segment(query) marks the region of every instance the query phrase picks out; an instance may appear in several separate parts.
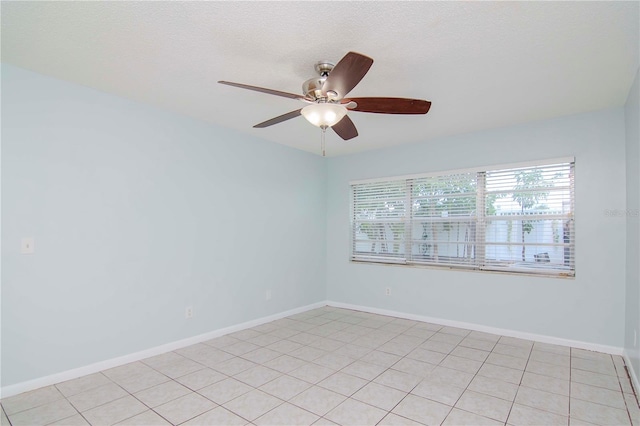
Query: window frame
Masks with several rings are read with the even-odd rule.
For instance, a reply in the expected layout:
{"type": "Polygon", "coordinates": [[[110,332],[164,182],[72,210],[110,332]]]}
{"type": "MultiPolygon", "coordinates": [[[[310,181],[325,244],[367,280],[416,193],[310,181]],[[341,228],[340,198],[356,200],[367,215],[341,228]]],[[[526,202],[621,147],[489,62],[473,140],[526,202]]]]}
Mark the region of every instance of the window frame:
{"type": "MultiPolygon", "coordinates": [[[[349,257],[350,262],[364,264],[398,265],[411,267],[477,271],[508,274],[529,275],[563,278],[575,278],[575,156],[463,169],[437,171],[426,173],[349,181],[350,218],[349,257]],[[544,169],[553,166],[569,166],[568,186],[563,186],[551,191],[556,196],[563,190],[569,190],[568,200],[562,197],[561,202],[568,202],[569,211],[544,217],[537,213],[535,220],[563,220],[569,230],[569,243],[563,233],[562,242],[547,243],[543,242],[526,242],[524,247],[545,246],[564,246],[564,264],[553,263],[548,266],[542,264],[538,265],[538,258],[532,263],[523,261],[520,266],[501,267],[491,263],[491,259],[486,256],[487,247],[506,245],[495,241],[488,241],[486,234],[486,223],[492,220],[510,221],[516,223],[517,219],[507,219],[509,215],[490,215],[486,210],[487,192],[487,173],[507,172],[513,169],[544,169]],[[415,242],[412,227],[414,223],[434,223],[441,220],[434,216],[420,222],[420,216],[416,216],[413,209],[406,209],[406,206],[412,206],[416,199],[430,196],[417,196],[413,194],[413,186],[417,180],[425,178],[450,179],[463,174],[475,174],[475,216],[459,217],[449,217],[446,221],[467,221],[475,224],[475,239],[472,245],[473,255],[467,264],[460,261],[460,256],[454,257],[453,263],[440,262],[436,253],[435,261],[418,261],[412,246],[415,242]],[[373,240],[372,244],[404,244],[404,253],[400,253],[396,256],[382,256],[378,254],[367,256],[366,252],[356,253],[356,242],[361,244],[364,240],[356,240],[357,225],[367,221],[356,217],[356,188],[369,184],[384,186],[404,181],[405,190],[405,208],[409,213],[392,223],[404,224],[403,240],[390,239],[373,240]]],[[[437,244],[463,244],[459,241],[442,241],[437,244]]],[[[386,221],[371,219],[371,223],[386,221]]],[[[522,246],[522,242],[508,244],[522,246]]],[[[520,226],[524,226],[521,218],[520,226]]],[[[450,196],[448,192],[445,197],[450,196]]]]}

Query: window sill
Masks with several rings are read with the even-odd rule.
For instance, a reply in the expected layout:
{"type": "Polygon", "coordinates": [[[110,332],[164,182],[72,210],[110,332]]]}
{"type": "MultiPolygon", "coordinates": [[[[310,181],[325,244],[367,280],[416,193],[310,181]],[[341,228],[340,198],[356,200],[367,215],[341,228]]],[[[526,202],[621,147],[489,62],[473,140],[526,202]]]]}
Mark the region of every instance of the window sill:
{"type": "Polygon", "coordinates": [[[389,262],[379,262],[350,259],[349,262],[358,265],[369,265],[384,266],[436,270],[441,270],[465,272],[471,272],[488,274],[492,274],[546,278],[564,279],[575,280],[575,273],[571,274],[567,273],[565,274],[560,272],[551,274],[547,272],[542,268],[529,268],[532,270],[519,269],[518,271],[505,269],[496,269],[472,267],[457,266],[455,267],[443,265],[436,265],[413,263],[389,262]],[[531,272],[535,270],[540,272],[531,272]]]}

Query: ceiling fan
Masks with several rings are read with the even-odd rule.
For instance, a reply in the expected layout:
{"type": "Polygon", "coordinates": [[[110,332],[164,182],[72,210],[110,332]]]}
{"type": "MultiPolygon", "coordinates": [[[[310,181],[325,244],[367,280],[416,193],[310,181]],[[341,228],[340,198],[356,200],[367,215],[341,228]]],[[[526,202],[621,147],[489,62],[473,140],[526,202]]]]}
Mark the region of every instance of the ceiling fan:
{"type": "Polygon", "coordinates": [[[347,110],[362,112],[388,114],[425,114],[430,110],[431,102],[425,100],[389,97],[360,97],[346,98],[347,94],[360,82],[373,64],[373,59],[355,52],[348,52],[336,65],[326,60],[315,63],[315,69],[319,75],[304,82],[302,86],[303,91],[302,95],[226,81],[217,81],[223,84],[303,101],[309,105],[255,125],[254,128],[264,128],[302,115],[312,124],[323,129],[330,127],[344,140],[349,140],[359,135],[354,124],[347,115],[347,110]]]}

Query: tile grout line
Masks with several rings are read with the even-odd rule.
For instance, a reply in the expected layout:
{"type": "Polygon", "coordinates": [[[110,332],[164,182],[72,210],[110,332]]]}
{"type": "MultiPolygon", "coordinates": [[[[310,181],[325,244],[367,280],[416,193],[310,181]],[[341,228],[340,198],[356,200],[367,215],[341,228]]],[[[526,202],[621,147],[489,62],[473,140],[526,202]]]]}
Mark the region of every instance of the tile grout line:
{"type": "MultiPolygon", "coordinates": [[[[614,366],[614,370],[616,373],[616,378],[617,378],[625,408],[626,408],[628,418],[629,418],[630,425],[634,425],[633,420],[631,417],[631,411],[627,402],[627,399],[624,397],[625,393],[622,385],[621,378],[619,374],[618,369],[615,362],[612,360],[614,366]]],[[[634,391],[634,396],[636,399],[636,403],[637,401],[637,397],[635,394],[635,388],[634,390],[632,383],[631,385],[632,391],[634,391]]],[[[630,377],[628,377],[628,373],[626,370],[626,364],[625,366],[625,372],[627,373],[627,377],[630,381],[630,377]]],[[[623,363],[624,363],[624,358],[622,359],[623,363]]]]}
{"type": "MultiPolygon", "coordinates": [[[[331,420],[325,417],[326,415],[342,404],[346,401],[352,399],[352,396],[360,390],[366,386],[371,383],[373,383],[374,380],[381,375],[386,371],[390,369],[390,367],[386,367],[386,369],[384,370],[376,376],[371,379],[365,384],[359,388],[350,395],[346,397],[345,401],[343,401],[337,406],[333,408],[323,415],[320,416],[321,419],[323,419],[331,421],[331,420]]],[[[360,360],[360,359],[376,350],[375,348],[373,349],[368,347],[362,346],[360,346],[354,343],[354,345],[367,349],[368,351],[366,354],[356,359],[354,359],[354,361],[343,367],[339,370],[335,371],[332,375],[334,375],[339,372],[341,372],[347,367],[360,360]]],[[[382,411],[386,411],[385,416],[378,422],[376,424],[380,422],[390,413],[391,413],[391,410],[384,410],[382,411]]],[[[366,403],[365,404],[370,406],[374,408],[381,409],[381,407],[377,407],[373,405],[366,403]]],[[[383,343],[381,344],[385,344],[394,338],[390,338],[383,343]]],[[[319,384],[322,381],[327,379],[324,379],[316,384],[311,385],[313,386],[317,385],[321,387],[319,384]]],[[[340,341],[344,344],[340,347],[346,346],[348,343],[340,341]]],[[[381,325],[380,327],[374,328],[372,329],[376,330],[379,330],[379,328],[385,325],[381,325]]],[[[330,335],[325,337],[330,339],[332,334],[336,334],[334,332],[330,335]]],[[[357,400],[353,399],[354,401],[363,402],[358,400],[357,400]]],[[[337,332],[341,332],[342,330],[343,329],[336,331],[337,332]]],[[[398,333],[395,337],[397,337],[397,336],[402,333],[398,333]]],[[[339,319],[334,321],[339,322],[340,322],[339,319]]],[[[343,372],[343,374],[351,375],[343,372]]],[[[352,325],[358,325],[356,324],[349,324],[352,325]]],[[[314,363],[313,361],[309,361],[309,362],[314,363]]],[[[361,323],[365,321],[361,321],[360,323],[361,323]]],[[[383,345],[379,345],[378,347],[379,347],[383,345]]],[[[389,321],[388,323],[393,321],[389,321]]],[[[354,376],[352,377],[356,377],[358,376],[354,376]]],[[[334,340],[336,339],[331,339],[334,340]]],[[[396,363],[392,364],[393,365],[396,363]]],[[[303,407],[298,407],[301,408],[303,407]]]]}
{"type": "MultiPolygon", "coordinates": [[[[254,390],[256,390],[265,393],[258,388],[263,386],[276,380],[281,377],[285,376],[292,377],[285,373],[281,372],[277,370],[273,370],[278,372],[279,376],[272,379],[262,384],[258,387],[252,385],[241,381],[235,378],[235,374],[230,376],[224,373],[218,371],[220,373],[231,379],[236,380],[249,386],[253,389],[235,397],[228,401],[223,404],[219,404],[216,402],[211,400],[205,396],[196,391],[195,392],[216,404],[216,407],[206,411],[205,413],[201,413],[195,416],[191,419],[186,420],[185,422],[211,411],[219,407],[230,412],[235,415],[241,418],[251,424],[254,422],[239,414],[227,409],[224,405],[241,397],[246,395],[254,390]]],[[[234,356],[254,363],[258,366],[264,366],[264,363],[257,363],[248,359],[242,356],[246,354],[263,348],[267,348],[271,344],[278,342],[274,342],[266,345],[255,345],[259,347],[258,348],[239,355],[234,354],[230,352],[224,350],[225,346],[217,349],[234,356]]],[[[299,343],[294,341],[288,340],[289,338],[305,332],[305,331],[293,329],[283,326],[283,327],[297,332],[287,337],[283,337],[277,336],[280,341],[286,340],[295,343],[299,343]]],[[[271,409],[257,417],[256,419],[261,417],[283,405],[288,402],[287,401],[273,395],[267,394],[280,400],[281,402],[277,405],[271,409]]],[[[275,359],[287,354],[280,352],[276,350],[280,355],[273,359],[275,359]]],[[[237,374],[241,373],[255,367],[251,366],[249,369],[240,371],[237,374]]],[[[260,332],[264,335],[270,334],[272,332],[260,332]]],[[[252,343],[247,340],[239,339],[242,342],[252,343]]],[[[298,407],[308,412],[310,412],[301,407],[298,407]]],[[[303,345],[300,347],[305,347],[309,345],[303,345]]],[[[211,368],[210,366],[205,368],[211,368]]],[[[226,346],[231,346],[230,344],[226,346]]],[[[269,368],[268,366],[264,368],[269,368]]],[[[212,369],[216,371],[218,370],[212,369]]],[[[311,413],[315,415],[315,413],[311,413]]]]}
{"type": "Polygon", "coordinates": [[[572,368],[573,352],[573,348],[569,347],[569,388],[568,392],[569,392],[568,400],[569,408],[568,406],[569,412],[567,417],[568,425],[569,426],[571,423],[571,399],[572,377],[572,368]]]}
{"type": "MultiPolygon", "coordinates": [[[[375,379],[379,377],[387,371],[392,369],[393,365],[397,364],[397,363],[406,358],[406,355],[402,356],[384,351],[379,351],[381,352],[392,355],[400,356],[400,358],[380,373],[368,381],[368,383],[359,388],[358,391],[365,387],[369,384],[374,383],[375,379]]],[[[420,384],[418,383],[399,400],[392,408],[388,410],[383,410],[386,411],[386,415],[375,424],[378,424],[384,420],[389,414],[399,415],[391,412],[396,408],[411,392],[414,389],[420,384]]],[[[402,332],[397,332],[395,336],[385,341],[380,346],[379,344],[378,348],[383,345],[389,342],[395,338],[405,334],[404,333],[409,330],[415,326],[415,324],[410,327],[402,332]]],[[[362,402],[374,408],[381,409],[381,408],[365,402],[358,400],[354,400],[357,401],[362,402]]],[[[367,354],[371,353],[379,349],[373,348],[366,347],[366,349],[370,349],[367,354]]],[[[395,390],[395,388],[382,384],[376,383],[382,386],[390,388],[395,390]]],[[[386,324],[381,326],[373,329],[378,330],[386,324]]],[[[354,362],[359,361],[364,355],[358,359],[354,360],[354,362]]],[[[355,394],[357,391],[350,396],[347,397],[347,399],[351,399],[352,395],[355,394]]],[[[423,343],[430,339],[428,338],[424,339],[423,343]]],[[[406,335],[409,337],[419,337],[417,336],[406,335]]],[[[340,371],[341,371],[348,366],[344,366],[340,371]]],[[[387,322],[387,324],[393,321],[394,320],[387,322]]],[[[401,372],[403,372],[399,370],[393,370],[401,372]]],[[[323,415],[322,418],[326,418],[323,415]]],[[[405,418],[407,417],[401,416],[399,416],[405,418]]],[[[353,343],[357,346],[359,345],[353,343]]],[[[360,362],[365,362],[364,360],[360,362]]],[[[372,365],[377,365],[376,363],[372,365]]],[[[348,374],[347,372],[343,374],[348,374]]],[[[420,346],[418,345],[416,348],[420,346]]],[[[348,364],[350,365],[354,363],[348,364]]]]}
{"type": "MultiPolygon", "coordinates": [[[[478,373],[483,366],[485,365],[487,360],[493,351],[500,340],[500,338],[498,338],[498,339],[494,344],[491,350],[476,372],[471,380],[465,389],[461,394],[452,407],[451,412],[455,406],[459,401],[467,390],[474,391],[469,389],[469,386],[478,375],[478,373]]],[[[514,402],[512,400],[511,405],[511,406],[504,422],[505,426],[506,425],[510,412],[514,402]]],[[[515,401],[515,397],[514,395],[514,399],[515,401]]],[[[476,414],[478,413],[474,413],[472,414],[476,414]]],[[[496,420],[498,419],[494,419],[492,420],[496,420]]],[[[478,376],[481,377],[483,376],[478,376]]],[[[462,410],[465,411],[467,410],[462,410]]]]}
{"type": "Polygon", "coordinates": [[[625,373],[628,381],[629,381],[632,392],[639,409],[640,409],[640,402],[639,397],[640,389],[636,389],[634,382],[631,377],[630,369],[629,368],[626,364],[625,358],[623,356],[622,361],[624,364],[625,373]]]}
{"type": "MultiPolygon", "coordinates": [[[[464,393],[466,391],[467,391],[470,384],[477,375],[477,373],[480,369],[485,364],[486,360],[493,350],[497,344],[499,339],[493,344],[491,351],[484,351],[489,353],[485,359],[481,364],[481,365],[473,376],[469,383],[462,392],[458,398],[453,404],[445,417],[443,421],[449,416],[464,393]]],[[[462,342],[468,337],[471,331],[462,337],[461,341],[454,346],[438,364],[435,364],[435,367],[439,367],[451,369],[451,370],[465,372],[457,369],[451,368],[442,365],[442,362],[449,356],[456,356],[451,354],[455,348],[459,347],[462,342]]],[[[398,406],[418,385],[425,380],[423,378],[419,383],[414,386],[394,407],[394,408],[398,406]]],[[[397,361],[385,370],[386,371],[392,368],[396,364],[407,357],[407,355],[404,355],[397,361]]],[[[442,327],[436,331],[435,331],[433,335],[426,339],[425,339],[423,343],[427,341],[437,333],[445,327],[442,327]]],[[[449,405],[427,398],[425,399],[439,403],[443,405],[449,405]]],[[[455,336],[459,336],[460,335],[446,333],[442,332],[444,334],[455,336]]],[[[466,358],[461,356],[460,358],[472,360],[473,362],[473,359],[466,358]]],[[[472,414],[480,415],[476,413],[472,413],[472,414]]],[[[467,348],[466,345],[462,347],[467,348]]],[[[475,348],[469,348],[472,349],[477,349],[475,348]]],[[[417,394],[413,396],[418,396],[417,394]]],[[[467,411],[462,409],[461,409],[463,411],[467,411]]],[[[420,347],[420,345],[417,346],[420,347]]],[[[398,371],[400,370],[395,370],[398,371]]],[[[385,372],[381,373],[382,374],[385,372]]],[[[403,417],[405,416],[400,416],[403,417]]],[[[486,416],[481,416],[484,417],[486,416]]]]}
{"type": "Polygon", "coordinates": [[[531,357],[533,350],[535,344],[532,344],[524,366],[522,372],[522,374],[518,383],[517,384],[518,388],[516,389],[516,393],[513,398],[513,400],[506,419],[504,423],[506,425],[508,421],[514,406],[515,405],[518,394],[522,385],[522,381],[531,357]]]}
{"type": "MultiPolygon", "coordinates": [[[[284,376],[292,377],[285,373],[275,369],[270,369],[279,372],[279,376],[272,379],[264,383],[257,387],[253,386],[252,384],[246,383],[242,381],[235,378],[235,375],[228,375],[225,373],[219,372],[225,375],[229,379],[235,380],[247,385],[253,389],[235,397],[228,401],[223,404],[218,404],[217,402],[213,401],[219,407],[233,413],[233,414],[238,416],[252,424],[252,421],[244,417],[239,414],[227,409],[224,405],[241,397],[246,395],[254,390],[256,390],[265,393],[258,388],[272,382],[284,376]]],[[[287,339],[300,334],[306,331],[289,328],[285,326],[281,326],[282,328],[286,328],[289,330],[295,331],[295,333],[285,337],[276,336],[280,340],[264,345],[255,345],[259,347],[258,348],[239,355],[236,355],[230,352],[224,351],[225,346],[216,349],[218,349],[236,357],[253,363],[257,366],[262,366],[264,367],[264,363],[260,363],[254,362],[242,356],[257,350],[264,348],[269,349],[266,347],[284,340],[295,343],[300,343],[293,341],[287,339]]],[[[264,413],[257,417],[259,418],[274,410],[282,405],[288,401],[284,400],[276,396],[268,394],[268,395],[272,396],[281,401],[281,403],[264,413]]],[[[272,350],[279,354],[278,356],[272,359],[276,359],[287,354],[281,352],[277,350],[272,350]]],[[[249,370],[256,367],[254,366],[236,373],[236,375],[249,370]]],[[[260,332],[264,335],[269,335],[273,332],[260,332]]],[[[251,339],[244,340],[240,338],[239,340],[242,342],[252,343],[247,341],[251,339]]],[[[305,347],[308,345],[303,345],[300,347],[305,347]]],[[[195,417],[197,417],[205,413],[202,413],[195,417]]],[[[212,370],[220,372],[214,369],[212,370]]],[[[226,346],[231,346],[230,344],[226,346]]],[[[205,398],[210,399],[205,396],[205,398]]],[[[212,410],[207,410],[208,412],[212,410]]],[[[269,369],[269,367],[265,367],[269,369]]]]}
{"type": "MultiPolygon", "coordinates": [[[[389,414],[393,414],[412,421],[416,421],[414,420],[406,417],[392,412],[396,407],[402,403],[411,393],[422,381],[421,379],[419,383],[418,383],[399,400],[390,410],[387,410],[387,414],[378,422],[375,424],[377,425],[385,419],[389,414]]],[[[388,367],[382,372],[377,376],[372,379],[369,383],[373,383],[375,379],[379,377],[387,371],[391,369],[392,369],[393,365],[395,365],[402,360],[406,358],[406,355],[405,355],[388,367]]],[[[435,333],[433,335],[426,339],[425,338],[423,343],[429,340],[435,333]]],[[[392,389],[396,389],[388,386],[386,387],[388,387],[392,389]]],[[[416,325],[414,324],[413,326],[408,329],[410,329],[416,325]]],[[[387,385],[380,384],[381,386],[385,386],[387,385]]],[[[437,331],[435,332],[438,332],[441,328],[442,330],[442,327],[437,331]]],[[[403,334],[405,333],[400,333],[397,335],[403,334]]],[[[421,345],[418,345],[414,350],[418,347],[421,345]]],[[[399,370],[393,370],[396,371],[401,371],[399,370]]],[[[382,351],[382,352],[387,353],[387,352],[382,351]]],[[[390,339],[388,340],[392,340],[394,339],[390,339]]],[[[375,408],[379,408],[381,407],[377,407],[375,408]]],[[[388,343],[388,341],[387,342],[384,343],[388,343]]],[[[375,350],[377,349],[372,349],[375,350]]],[[[396,354],[391,354],[394,355],[396,354]]],[[[446,420],[446,415],[445,418],[446,420]]]]}
{"type": "MultiPolygon", "coordinates": [[[[311,333],[308,332],[314,328],[320,327],[324,325],[329,324],[333,322],[341,322],[338,320],[333,320],[335,319],[330,320],[325,323],[321,324],[314,324],[304,321],[304,319],[301,319],[300,322],[303,322],[307,324],[315,325],[316,326],[306,330],[300,330],[290,329],[293,330],[298,331],[298,332],[290,336],[283,338],[281,338],[281,340],[285,340],[296,343],[301,343],[290,340],[288,340],[289,338],[299,334],[305,333],[310,334],[317,336],[317,340],[319,340],[325,338],[330,338],[330,334],[329,336],[324,336],[318,335],[311,333]]],[[[276,398],[281,400],[282,402],[275,407],[262,414],[257,418],[259,418],[263,416],[281,406],[285,404],[286,403],[288,403],[296,407],[321,418],[324,418],[323,414],[319,416],[319,415],[299,406],[288,402],[288,400],[283,400],[277,397],[276,398]]],[[[299,359],[307,363],[315,364],[316,366],[325,367],[323,366],[314,362],[314,361],[325,355],[332,353],[333,352],[326,351],[323,349],[317,348],[313,346],[311,346],[309,342],[308,344],[301,344],[301,347],[297,349],[301,349],[306,347],[310,347],[314,349],[322,350],[323,352],[327,352],[327,354],[322,355],[319,357],[315,359],[310,361],[300,358],[293,356],[294,358],[299,359]]],[[[285,376],[290,377],[294,379],[301,380],[311,385],[309,389],[314,386],[319,386],[324,389],[326,389],[318,384],[322,381],[327,379],[326,378],[317,383],[312,383],[308,382],[305,380],[299,379],[293,376],[290,376],[288,373],[278,372],[282,374],[281,375],[261,385],[262,386],[276,380],[280,377],[285,376]]],[[[333,376],[333,375],[342,370],[336,370],[329,376],[327,378],[333,376]]],[[[302,393],[306,391],[307,390],[303,390],[289,399],[291,399],[302,393]]],[[[242,396],[247,394],[245,392],[245,394],[237,396],[238,397],[231,399],[234,400],[241,397],[242,396]]],[[[246,420],[252,423],[252,422],[245,418],[241,416],[239,416],[246,420]]],[[[343,347],[346,343],[342,342],[341,341],[343,347]]],[[[258,388],[254,388],[254,390],[261,390],[258,388]]],[[[286,354],[281,353],[281,357],[283,355],[288,355],[286,354]]],[[[336,332],[342,331],[340,330],[336,330],[336,332]]],[[[351,398],[347,395],[347,399],[351,398]]],[[[226,408],[221,405],[220,406],[222,407],[226,409],[226,408]]],[[[236,413],[235,413],[233,414],[240,415],[236,413]]],[[[261,347],[265,347],[267,346],[263,346],[261,347]]],[[[294,370],[291,371],[295,371],[295,368],[294,370]]],[[[336,333],[331,333],[334,334],[336,333]]],[[[258,364],[261,365],[263,364],[258,364]]]]}
{"type": "MultiPolygon", "coordinates": [[[[475,377],[477,377],[478,372],[486,362],[486,360],[493,351],[498,343],[499,343],[499,337],[493,344],[493,345],[490,351],[486,351],[482,349],[472,348],[474,347],[461,346],[464,348],[468,348],[476,350],[481,350],[489,353],[478,369],[469,383],[465,388],[461,394],[451,407],[451,408],[445,417],[445,419],[448,417],[455,407],[455,406],[462,396],[466,390],[470,390],[468,388],[470,383],[472,382],[475,377]]],[[[441,365],[444,360],[449,356],[454,356],[456,355],[452,355],[453,350],[461,345],[465,338],[472,338],[468,336],[472,333],[471,332],[470,330],[466,335],[462,336],[462,340],[454,346],[454,348],[448,352],[443,360],[434,366],[436,367],[449,368],[449,367],[441,365]]],[[[394,408],[398,406],[421,382],[425,380],[423,379],[410,390],[394,407],[394,408]]],[[[388,370],[393,368],[392,367],[403,359],[406,359],[407,355],[403,355],[400,359],[390,366],[384,371],[377,376],[376,377],[376,378],[383,374],[383,373],[388,370]]],[[[440,329],[439,329],[432,334],[429,338],[425,339],[423,343],[427,341],[437,333],[445,327],[440,327],[440,329]]],[[[444,334],[455,336],[459,336],[460,335],[447,333],[441,332],[444,334]]],[[[403,331],[405,332],[398,333],[398,336],[395,337],[397,337],[400,335],[404,335],[405,334],[407,330],[403,331]]],[[[473,359],[469,358],[462,357],[460,358],[471,360],[473,361],[473,359]]],[[[427,399],[435,402],[440,403],[439,401],[435,401],[428,398],[425,399],[427,399]]],[[[509,401],[511,402],[511,406],[513,406],[514,401],[509,401]]],[[[456,371],[460,371],[462,370],[458,370],[451,368],[452,370],[456,371]]],[[[473,414],[478,415],[480,414],[474,413],[470,413],[473,414]]],[[[391,413],[391,410],[389,410],[388,413],[391,413]]],[[[375,378],[371,380],[372,383],[375,378]]],[[[420,348],[420,345],[416,346],[420,348]]],[[[412,360],[414,359],[410,358],[408,358],[412,360]]],[[[461,409],[463,411],[467,411],[462,409],[461,409]]],[[[492,418],[488,417],[486,417],[490,419],[492,418]]],[[[506,424],[506,419],[504,423],[506,424]]],[[[394,371],[398,371],[400,370],[396,370],[394,371]]],[[[503,398],[499,398],[497,399],[501,399],[503,398]]],[[[442,405],[446,405],[448,404],[444,404],[442,405]]],[[[392,340],[394,339],[389,339],[392,340]]],[[[414,350],[416,349],[415,347],[414,350]]],[[[380,407],[375,407],[378,408],[380,407]]],[[[400,416],[403,417],[405,416],[400,416]]],[[[484,417],[486,416],[481,416],[484,417]]]]}
{"type": "Polygon", "coordinates": [[[0,403],[0,408],[2,411],[2,415],[3,413],[5,417],[9,423],[9,426],[12,426],[12,424],[11,420],[7,414],[5,410],[3,405],[1,404],[0,403]]]}
{"type": "MultiPolygon", "coordinates": [[[[366,384],[361,387],[350,396],[347,397],[347,400],[351,398],[353,394],[354,394],[369,384],[374,382],[375,379],[379,377],[387,371],[400,360],[399,360],[390,366],[385,368],[382,372],[375,376],[371,379],[366,384]]],[[[337,371],[341,371],[345,368],[354,363],[361,360],[363,357],[373,352],[378,349],[366,347],[365,348],[370,350],[366,354],[355,360],[353,362],[339,370],[337,371]]],[[[387,412],[386,413],[380,421],[375,424],[379,423],[390,414],[393,409],[403,400],[404,400],[409,393],[408,393],[390,410],[383,410],[387,412]]],[[[394,339],[390,338],[380,345],[377,347],[379,347],[387,343],[392,340],[394,339]]],[[[363,402],[364,403],[372,407],[379,409],[381,409],[381,407],[377,407],[373,405],[363,402]]],[[[320,417],[322,418],[331,421],[324,416],[329,413],[324,413],[326,414],[320,417]]],[[[379,330],[383,325],[381,326],[373,329],[375,330],[379,330]]],[[[397,333],[395,337],[399,337],[397,336],[403,333],[397,333]]],[[[393,321],[394,320],[387,322],[388,325],[388,323],[393,321]]],[[[358,345],[354,343],[354,345],[358,346],[360,345],[358,345]]],[[[362,402],[363,401],[355,400],[356,401],[362,402]]],[[[343,403],[344,403],[344,401],[339,404],[339,405],[343,403]]],[[[345,343],[343,346],[347,345],[345,343]]],[[[382,351],[382,352],[387,353],[387,352],[382,351]]],[[[384,385],[380,384],[382,385],[380,386],[386,386],[384,385]]],[[[342,373],[345,374],[349,374],[347,373],[342,373]]],[[[366,361],[362,361],[360,362],[364,362],[366,361]]],[[[374,364],[372,365],[376,365],[378,364],[374,364]]],[[[396,388],[392,388],[390,389],[394,389],[396,388]]],[[[402,358],[399,359],[403,359],[403,356],[402,358]]],[[[332,410],[328,411],[331,412],[332,410]]],[[[391,354],[394,355],[396,354],[391,354]]]]}
{"type": "MultiPolygon", "coordinates": [[[[141,389],[136,392],[141,392],[172,381],[184,386],[176,380],[167,375],[153,367],[145,363],[141,360],[140,362],[150,368],[154,371],[170,379],[166,382],[165,382],[142,389],[141,389]]],[[[153,408],[148,405],[137,397],[132,393],[123,388],[129,395],[149,409],[151,411],[156,414],[160,417],[165,420],[170,424],[174,424],[159,413],[153,408]]],[[[120,420],[118,423],[132,418],[143,413],[139,413],[124,419],[120,420]]],[[[165,402],[161,405],[174,401],[182,397],[181,396],[165,402]]],[[[183,356],[172,350],[171,353],[175,353],[178,355],[183,356]]],[[[122,388],[118,383],[115,384],[122,388]]],[[[203,365],[203,369],[208,367],[204,366],[203,365]]],[[[141,375],[145,373],[141,373],[137,375],[141,375]]],[[[191,390],[191,389],[185,386],[187,389],[191,390]]],[[[190,360],[194,362],[198,361],[190,360]]],[[[174,363],[169,363],[170,365],[174,363]]],[[[92,423],[86,421],[90,424],[92,423]]],[[[203,364],[197,363],[201,365],[203,364]]]]}
{"type": "MultiPolygon", "coordinates": [[[[131,396],[137,401],[144,405],[148,409],[140,413],[138,413],[119,421],[120,422],[133,418],[147,411],[151,411],[169,423],[172,424],[167,418],[163,416],[150,406],[140,399],[133,393],[130,392],[112,379],[101,372],[98,373],[102,375],[111,383],[123,390],[127,395],[95,406],[83,411],[85,412],[104,406],[116,400],[126,398],[127,396],[131,396]]],[[[190,390],[191,394],[197,392],[183,385],[175,379],[183,376],[180,376],[174,379],[156,368],[148,364],[141,360],[140,362],[154,371],[166,377],[168,380],[165,382],[147,387],[139,390],[135,393],[151,389],[157,386],[172,382],[174,382],[190,390]]],[[[67,397],[64,397],[80,416],[91,425],[89,421],[81,411],[71,403],[67,397]]],[[[192,359],[173,351],[168,352],[169,353],[174,353],[179,356],[199,364],[204,368],[200,370],[210,368],[192,359]]],[[[186,395],[182,395],[165,402],[162,405],[176,400],[186,395]]],[[[87,390],[88,391],[98,389],[100,386],[87,390]]],[[[182,361],[180,360],[167,364],[169,365],[182,361]]],[[[140,376],[145,373],[139,373],[134,376],[140,376]]],[[[192,374],[190,372],[184,375],[192,374]]],[[[217,405],[213,400],[212,402],[217,405]]]]}
{"type": "MultiPolygon", "coordinates": [[[[485,365],[486,361],[492,352],[498,342],[496,341],[493,346],[492,349],[487,356],[484,361],[482,361],[481,365],[471,379],[465,388],[460,395],[453,404],[447,415],[443,421],[449,416],[466,391],[469,390],[469,387],[477,375],[480,369],[485,365]]],[[[451,352],[457,348],[464,339],[463,337],[461,342],[457,344],[447,356],[451,355],[451,352]]],[[[445,357],[439,365],[447,358],[445,357]]],[[[465,337],[466,337],[471,333],[469,333],[465,337]]],[[[446,369],[447,367],[442,366],[446,369]]],[[[465,411],[467,410],[462,410],[465,411]]],[[[476,414],[478,413],[473,413],[476,414]]],[[[505,422],[506,424],[506,419],[505,422]]]]}

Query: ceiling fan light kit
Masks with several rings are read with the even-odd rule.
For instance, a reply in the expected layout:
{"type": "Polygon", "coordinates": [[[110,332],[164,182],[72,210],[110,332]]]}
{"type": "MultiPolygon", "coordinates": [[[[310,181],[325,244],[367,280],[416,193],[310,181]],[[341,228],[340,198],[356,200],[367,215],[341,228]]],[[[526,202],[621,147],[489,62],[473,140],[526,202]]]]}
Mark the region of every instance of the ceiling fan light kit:
{"type": "Polygon", "coordinates": [[[322,128],[331,127],[338,123],[347,113],[347,109],[343,106],[339,104],[324,102],[326,103],[315,103],[302,108],[301,113],[307,121],[316,126],[322,128]]]}
{"type": "Polygon", "coordinates": [[[324,130],[329,127],[344,140],[348,140],[358,136],[357,129],[347,114],[347,108],[351,111],[385,114],[425,114],[430,110],[431,102],[419,99],[380,97],[345,98],[348,93],[360,82],[373,64],[373,59],[355,52],[349,52],[335,65],[328,61],[320,61],[315,64],[315,70],[320,75],[303,82],[303,95],[299,95],[255,86],[224,81],[218,83],[307,102],[309,105],[255,125],[254,127],[261,128],[270,126],[296,117],[301,115],[312,124],[324,130]]]}

